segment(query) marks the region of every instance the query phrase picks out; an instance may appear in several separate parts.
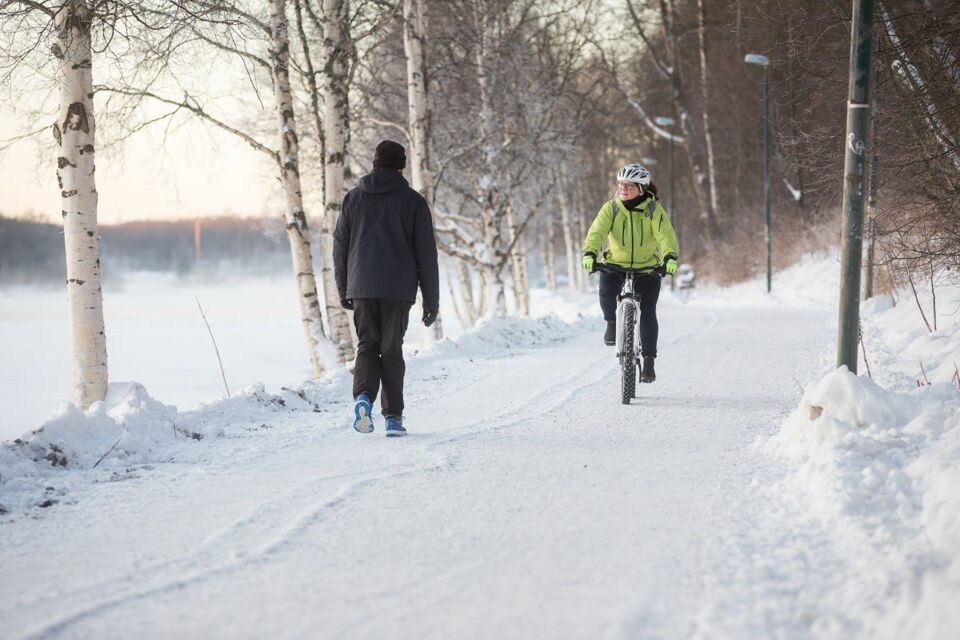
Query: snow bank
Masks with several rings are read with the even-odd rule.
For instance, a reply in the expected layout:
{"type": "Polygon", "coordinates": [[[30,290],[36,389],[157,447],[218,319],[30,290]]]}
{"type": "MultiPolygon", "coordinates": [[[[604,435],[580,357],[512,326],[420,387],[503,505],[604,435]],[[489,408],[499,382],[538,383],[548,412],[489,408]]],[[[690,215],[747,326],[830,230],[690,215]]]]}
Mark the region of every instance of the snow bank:
{"type": "Polygon", "coordinates": [[[819,308],[836,306],[839,298],[840,271],[838,249],[829,252],[805,255],[797,264],[785,269],[775,271],[772,275],[771,292],[767,293],[765,275],[742,283],[724,287],[712,285],[700,285],[689,291],[687,304],[708,308],[819,308]]]}
{"type": "Polygon", "coordinates": [[[891,296],[878,296],[865,303],[862,309],[864,334],[867,341],[867,356],[876,376],[891,386],[912,387],[918,382],[953,382],[960,362],[960,333],[957,329],[958,317],[957,313],[960,308],[960,286],[950,284],[946,273],[932,292],[929,282],[918,283],[916,299],[909,288],[898,293],[899,302],[894,306],[891,296]],[[937,330],[929,331],[924,320],[934,325],[934,307],[937,307],[937,330]],[[923,308],[922,316],[917,301],[923,308]]]}
{"type": "Polygon", "coordinates": [[[584,326],[579,323],[570,323],[553,314],[532,318],[523,318],[510,316],[496,317],[488,317],[480,321],[475,329],[466,332],[454,340],[445,340],[431,345],[417,355],[429,357],[441,357],[448,356],[463,357],[467,356],[486,357],[511,353],[517,350],[558,343],[584,331],[584,326]]]}
{"type": "MultiPolygon", "coordinates": [[[[182,412],[151,397],[140,383],[115,383],[110,385],[107,398],[84,411],[68,403],[35,431],[17,440],[0,445],[0,512],[23,512],[32,508],[49,506],[67,494],[72,483],[86,477],[94,481],[131,466],[169,461],[187,454],[201,442],[224,435],[227,428],[265,421],[271,413],[294,411],[317,412],[346,407],[350,399],[351,375],[344,367],[337,367],[321,380],[308,380],[295,387],[282,387],[278,394],[268,393],[262,383],[252,384],[236,395],[201,405],[193,410],[182,412]]],[[[562,341],[583,330],[582,326],[570,324],[552,313],[538,318],[501,317],[489,319],[455,339],[433,344],[417,357],[496,357],[519,350],[562,341]]]]}
{"type": "Polygon", "coordinates": [[[35,431],[7,446],[0,447],[0,503],[3,509],[23,509],[32,506],[48,506],[51,500],[43,496],[49,492],[47,486],[51,476],[65,469],[113,468],[118,464],[141,464],[157,460],[175,439],[203,438],[203,433],[182,430],[176,423],[176,407],[165,405],[151,398],[142,385],[135,383],[110,384],[106,400],[94,403],[87,411],[82,411],[72,404],[65,404],[59,412],[35,431]]]}
{"type": "MultiPolygon", "coordinates": [[[[761,448],[781,459],[788,472],[771,491],[792,498],[798,507],[824,522],[833,533],[839,556],[851,558],[851,570],[838,597],[868,634],[883,637],[946,637],[960,627],[960,613],[955,604],[960,595],[960,485],[960,393],[955,380],[950,381],[960,339],[958,321],[931,334],[922,323],[915,305],[896,305],[878,299],[865,306],[864,324],[872,328],[865,349],[874,355],[874,377],[889,365],[921,373],[914,358],[923,358],[932,384],[917,387],[915,379],[885,377],[897,390],[882,387],[865,376],[855,376],[844,367],[827,374],[807,387],[800,403],[773,438],[761,448]]],[[[943,299],[960,298],[960,291],[953,287],[943,299]]]]}
{"type": "Polygon", "coordinates": [[[261,383],[252,385],[234,397],[207,404],[189,412],[178,412],[176,408],[153,399],[140,383],[111,383],[106,399],[95,403],[85,412],[70,403],[64,403],[60,411],[30,434],[0,447],[0,512],[23,512],[35,507],[50,506],[69,493],[72,484],[85,478],[96,481],[133,466],[170,461],[188,452],[200,442],[223,436],[225,426],[255,422],[272,412],[296,410],[319,411],[318,405],[301,390],[285,389],[278,395],[268,394],[261,383]]]}

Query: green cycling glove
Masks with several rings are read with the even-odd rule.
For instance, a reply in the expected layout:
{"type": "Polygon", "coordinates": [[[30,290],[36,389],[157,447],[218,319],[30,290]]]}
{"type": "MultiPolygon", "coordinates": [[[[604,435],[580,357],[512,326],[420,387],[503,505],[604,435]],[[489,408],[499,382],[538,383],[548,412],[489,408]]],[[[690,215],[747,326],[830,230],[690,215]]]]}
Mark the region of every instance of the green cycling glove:
{"type": "Polygon", "coordinates": [[[676,260],[670,257],[665,264],[665,270],[667,274],[673,274],[677,271],[678,265],[676,260]]]}
{"type": "Polygon", "coordinates": [[[594,255],[588,254],[583,256],[582,263],[582,267],[589,272],[593,271],[595,259],[594,255]]]}

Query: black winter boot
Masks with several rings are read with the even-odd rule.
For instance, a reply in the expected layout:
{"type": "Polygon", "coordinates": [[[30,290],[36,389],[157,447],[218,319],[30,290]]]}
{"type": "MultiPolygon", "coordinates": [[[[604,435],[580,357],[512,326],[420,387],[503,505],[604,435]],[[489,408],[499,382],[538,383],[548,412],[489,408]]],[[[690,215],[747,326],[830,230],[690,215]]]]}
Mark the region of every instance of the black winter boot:
{"type": "Polygon", "coordinates": [[[650,383],[654,382],[656,378],[654,366],[655,357],[647,356],[643,356],[642,361],[643,359],[642,371],[640,377],[640,381],[643,383],[650,383]]]}
{"type": "Polygon", "coordinates": [[[603,337],[603,341],[605,345],[614,345],[616,341],[616,321],[608,321],[606,329],[603,337]]]}

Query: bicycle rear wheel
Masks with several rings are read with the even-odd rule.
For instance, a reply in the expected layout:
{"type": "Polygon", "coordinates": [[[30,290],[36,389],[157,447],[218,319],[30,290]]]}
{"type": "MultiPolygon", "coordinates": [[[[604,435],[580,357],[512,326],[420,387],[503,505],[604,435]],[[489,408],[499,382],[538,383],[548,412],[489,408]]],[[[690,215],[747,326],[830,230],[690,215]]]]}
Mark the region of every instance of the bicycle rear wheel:
{"type": "Polygon", "coordinates": [[[626,305],[624,309],[620,359],[621,371],[621,400],[623,404],[629,404],[635,393],[636,375],[635,352],[634,346],[635,316],[636,310],[633,305],[626,305]]]}

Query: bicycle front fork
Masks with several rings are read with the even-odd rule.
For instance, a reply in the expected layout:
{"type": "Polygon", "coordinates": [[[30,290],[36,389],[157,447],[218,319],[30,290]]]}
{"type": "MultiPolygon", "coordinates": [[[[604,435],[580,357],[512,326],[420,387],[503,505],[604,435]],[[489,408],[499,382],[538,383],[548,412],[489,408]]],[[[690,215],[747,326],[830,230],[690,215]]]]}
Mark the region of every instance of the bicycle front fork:
{"type": "Polygon", "coordinates": [[[624,299],[619,302],[616,312],[616,355],[618,359],[624,351],[624,329],[626,312],[627,306],[632,306],[635,326],[633,332],[633,344],[628,346],[636,351],[636,346],[638,338],[638,326],[639,310],[638,305],[628,299],[624,299]]]}

